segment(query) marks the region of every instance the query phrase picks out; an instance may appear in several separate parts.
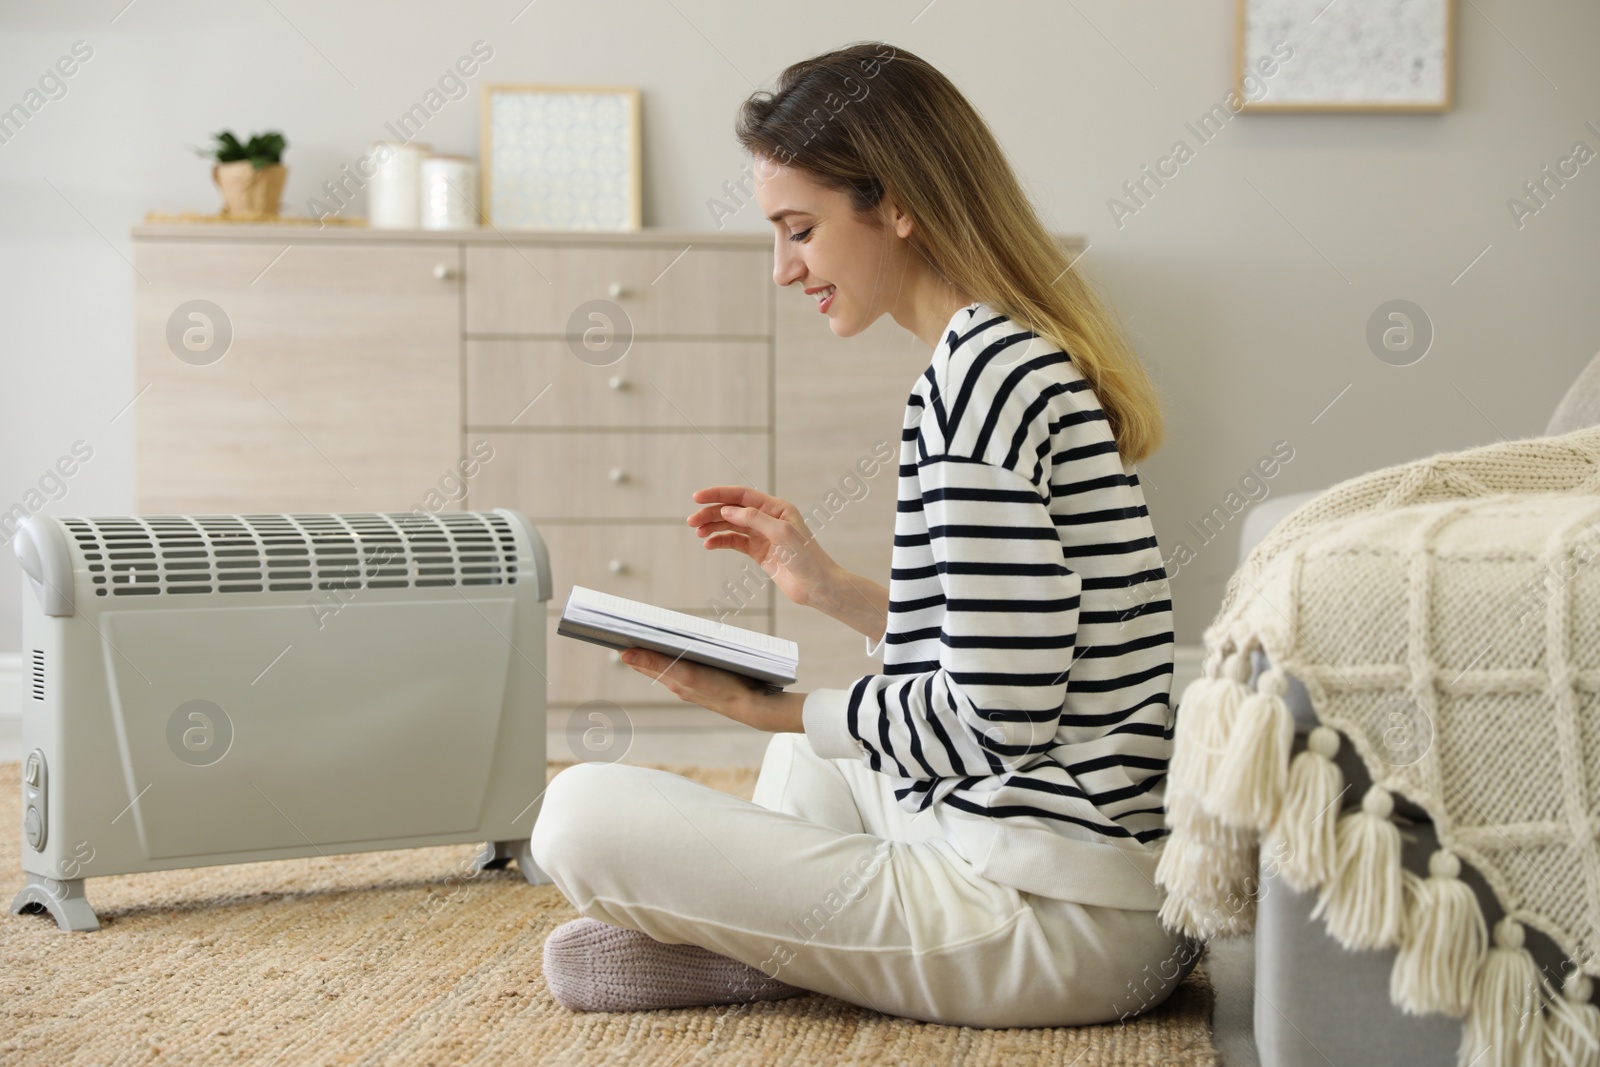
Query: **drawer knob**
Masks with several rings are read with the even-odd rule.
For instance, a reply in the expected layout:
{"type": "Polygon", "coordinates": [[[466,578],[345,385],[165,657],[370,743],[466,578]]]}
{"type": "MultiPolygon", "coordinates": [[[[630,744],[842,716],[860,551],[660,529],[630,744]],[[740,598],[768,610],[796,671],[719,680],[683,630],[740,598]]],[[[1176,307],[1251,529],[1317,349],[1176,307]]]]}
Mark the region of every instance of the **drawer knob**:
{"type": "Polygon", "coordinates": [[[445,263],[440,263],[435,266],[433,270],[433,274],[436,279],[443,280],[451,279],[457,276],[457,268],[453,265],[445,263]]]}
{"type": "Polygon", "coordinates": [[[626,568],[626,564],[621,560],[615,558],[609,561],[608,568],[613,574],[621,574],[626,568]]]}
{"type": "Polygon", "coordinates": [[[614,298],[619,298],[628,295],[628,290],[621,282],[612,282],[608,288],[608,294],[614,298]]]}
{"type": "Polygon", "coordinates": [[[613,390],[619,391],[627,388],[628,384],[626,379],[619,375],[614,375],[609,378],[607,384],[613,390]]]}
{"type": "Polygon", "coordinates": [[[609,472],[609,477],[612,482],[619,483],[627,479],[627,473],[622,468],[612,468],[609,472]]]}

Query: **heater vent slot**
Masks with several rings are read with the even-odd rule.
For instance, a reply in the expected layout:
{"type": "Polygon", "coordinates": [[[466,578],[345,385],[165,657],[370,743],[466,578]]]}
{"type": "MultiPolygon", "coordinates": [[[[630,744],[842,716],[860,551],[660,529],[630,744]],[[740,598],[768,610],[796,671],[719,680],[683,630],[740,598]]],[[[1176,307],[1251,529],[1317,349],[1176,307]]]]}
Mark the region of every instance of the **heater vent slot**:
{"type": "Polygon", "coordinates": [[[43,650],[35,649],[32,650],[30,678],[31,694],[34,699],[42,702],[45,698],[44,681],[45,668],[44,663],[45,658],[43,650]]]}
{"type": "Polygon", "coordinates": [[[516,540],[510,523],[499,514],[474,512],[379,513],[61,518],[87,567],[96,596],[166,596],[213,593],[413,588],[517,584],[518,568],[516,540]]]}

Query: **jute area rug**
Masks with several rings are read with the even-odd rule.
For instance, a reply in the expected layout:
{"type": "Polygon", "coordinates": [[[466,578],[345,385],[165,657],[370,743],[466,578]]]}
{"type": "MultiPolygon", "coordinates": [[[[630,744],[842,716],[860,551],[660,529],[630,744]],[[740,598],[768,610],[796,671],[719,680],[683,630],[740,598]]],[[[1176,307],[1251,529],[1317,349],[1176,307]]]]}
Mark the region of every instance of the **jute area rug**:
{"type": "MultiPolygon", "coordinates": [[[[45,915],[0,913],[0,1063],[66,1065],[253,1063],[290,1065],[551,1064],[891,1064],[1217,1065],[1209,1030],[1214,994],[1201,964],[1159,1009],[1121,1025],[1001,1030],[933,1025],[887,1016],[818,993],[758,1004],[618,1014],[569,1012],[550,997],[541,974],[541,947],[548,931],[577,914],[553,885],[528,886],[515,870],[469,873],[476,846],[460,845],[89,879],[86,890],[103,923],[100,932],[67,935],[45,915]]],[[[21,883],[19,763],[0,763],[0,890],[7,905],[21,883]]],[[[749,799],[756,771],[668,765],[664,768],[749,799]]]]}

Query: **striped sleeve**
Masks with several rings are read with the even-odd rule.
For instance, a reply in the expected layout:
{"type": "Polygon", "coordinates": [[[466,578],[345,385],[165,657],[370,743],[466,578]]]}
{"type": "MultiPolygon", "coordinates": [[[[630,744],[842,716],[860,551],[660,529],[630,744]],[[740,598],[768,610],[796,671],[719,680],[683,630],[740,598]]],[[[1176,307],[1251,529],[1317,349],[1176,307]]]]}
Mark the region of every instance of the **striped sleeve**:
{"type": "MultiPolygon", "coordinates": [[[[1012,469],[977,459],[941,454],[922,459],[917,468],[920,499],[941,593],[892,606],[907,616],[893,629],[892,639],[907,642],[938,636],[938,661],[897,663],[880,674],[859,677],[847,690],[823,689],[808,693],[803,710],[804,729],[817,754],[833,758],[864,758],[873,769],[915,780],[1001,774],[1036,762],[1052,747],[1065,699],[1077,638],[1081,577],[1065,565],[1062,545],[1047,505],[1036,485],[1012,469]],[[918,626],[918,615],[926,615],[929,627],[918,626]]],[[[905,581],[932,575],[903,575],[905,581]]]]}

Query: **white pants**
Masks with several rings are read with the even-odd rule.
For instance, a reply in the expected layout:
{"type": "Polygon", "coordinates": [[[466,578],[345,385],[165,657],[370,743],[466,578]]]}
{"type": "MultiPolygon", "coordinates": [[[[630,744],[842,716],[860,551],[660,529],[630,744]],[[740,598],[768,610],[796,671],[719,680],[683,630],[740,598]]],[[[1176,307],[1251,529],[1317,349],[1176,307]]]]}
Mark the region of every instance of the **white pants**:
{"type": "Polygon", "coordinates": [[[1161,1003],[1192,968],[1200,946],[1163,929],[1154,911],[1129,911],[1041,897],[984,879],[943,837],[931,811],[914,816],[898,807],[887,778],[859,761],[818,758],[802,733],[778,733],[768,746],[752,802],[658,769],[622,764],[579,763],[552,778],[530,840],[533,858],[581,914],[671,943],[692,943],[753,966],[789,984],[889,1014],[934,1023],[983,1027],[1034,1027],[1110,1022],[1132,1017],[1161,1003]]]}

